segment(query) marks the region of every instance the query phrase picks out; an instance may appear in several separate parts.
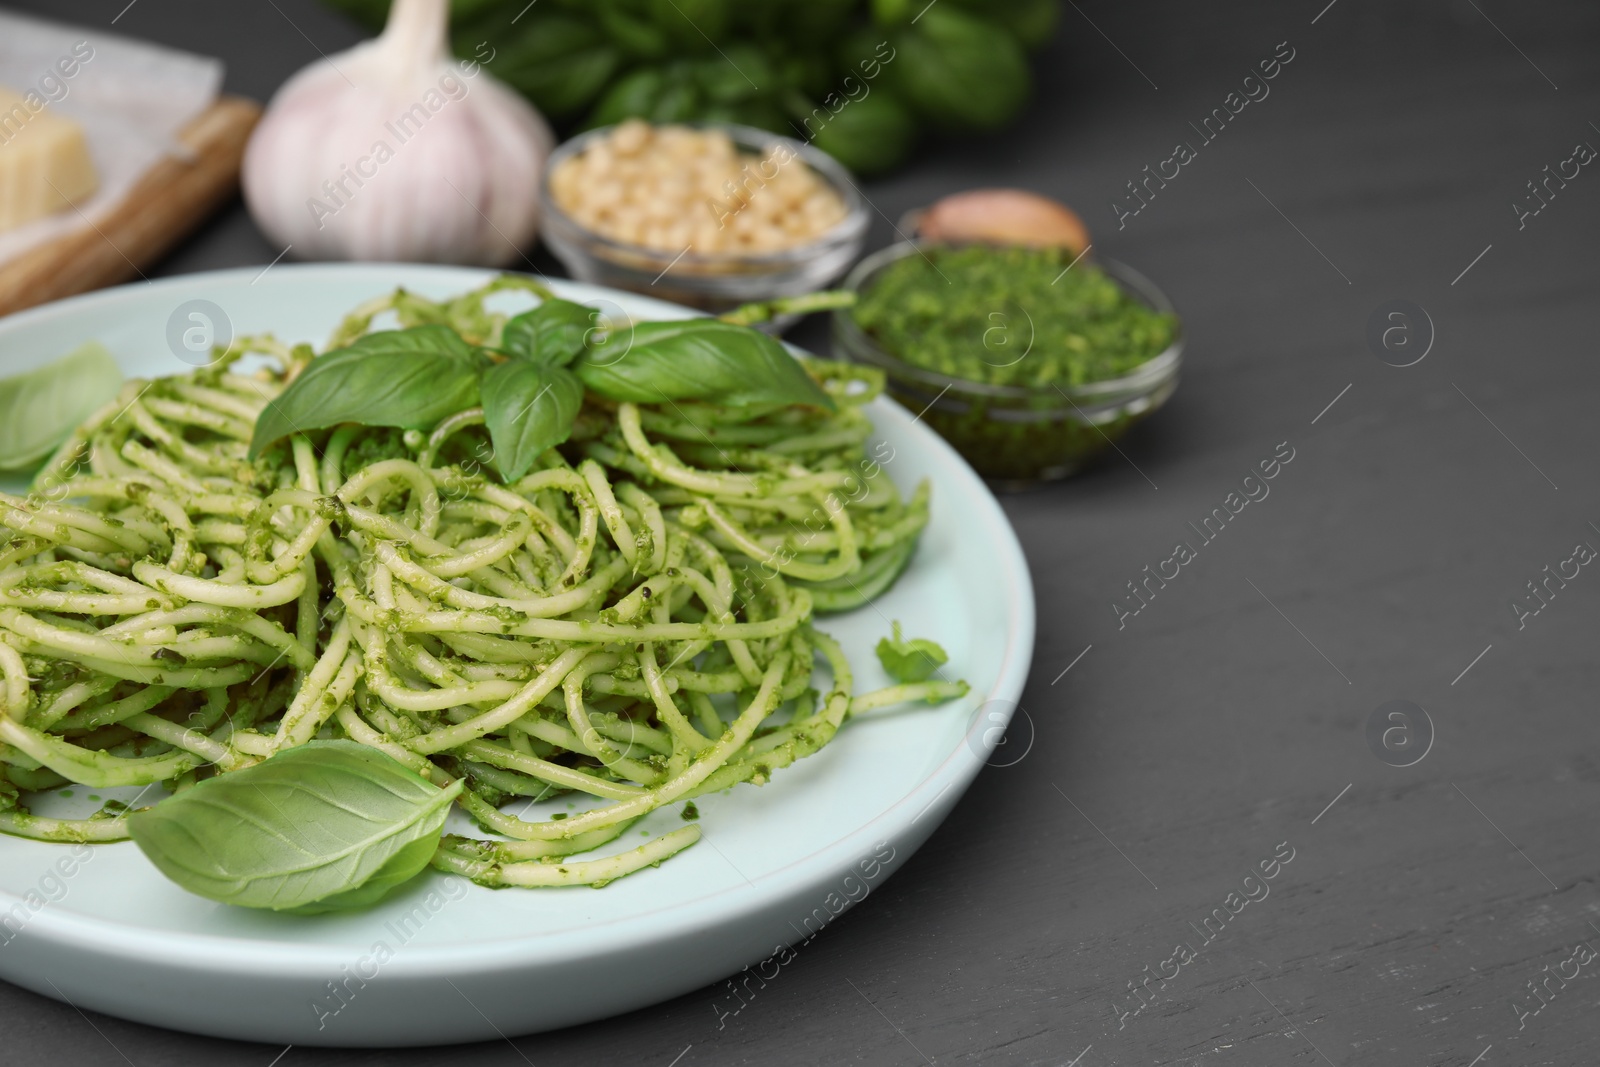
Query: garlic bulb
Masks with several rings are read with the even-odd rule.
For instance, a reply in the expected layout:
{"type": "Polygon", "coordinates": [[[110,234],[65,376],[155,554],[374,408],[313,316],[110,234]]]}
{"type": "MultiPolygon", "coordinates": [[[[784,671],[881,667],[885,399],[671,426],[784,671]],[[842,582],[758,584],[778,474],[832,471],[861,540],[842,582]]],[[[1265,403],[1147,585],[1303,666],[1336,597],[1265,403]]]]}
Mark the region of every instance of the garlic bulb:
{"type": "Polygon", "coordinates": [[[386,27],[378,38],[305,68],[278,91],[248,144],[243,166],[243,191],[254,220],[273,241],[289,246],[297,258],[411,261],[502,265],[523,255],[538,229],[538,183],[554,137],[536,110],[472,61],[453,61],[447,49],[448,0],[394,0],[386,27]]]}

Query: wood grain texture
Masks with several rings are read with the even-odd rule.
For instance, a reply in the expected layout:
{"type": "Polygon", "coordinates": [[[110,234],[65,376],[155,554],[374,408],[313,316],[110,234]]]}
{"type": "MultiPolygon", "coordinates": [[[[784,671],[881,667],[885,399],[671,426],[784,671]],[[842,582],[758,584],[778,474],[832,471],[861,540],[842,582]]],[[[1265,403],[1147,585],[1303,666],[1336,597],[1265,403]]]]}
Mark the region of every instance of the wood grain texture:
{"type": "MultiPolygon", "coordinates": [[[[1151,276],[1177,303],[1191,340],[1181,388],[1106,464],[1064,485],[1004,500],[1032,566],[1041,619],[1034,668],[1013,742],[1033,746],[1016,765],[987,768],[928,844],[719,1026],[722,985],[591,1026],[465,1048],[370,1052],[236,1045],[142,1027],[0,986],[4,1063],[166,1064],[301,1067],[967,1065],[1124,1067],[1592,1067],[1600,1058],[1600,983],[1591,964],[1521,1027],[1512,1003],[1584,938],[1600,948],[1600,730],[1597,726],[1600,573],[1584,572],[1521,630],[1508,602],[1600,518],[1600,362],[1596,361],[1595,294],[1600,291],[1600,174],[1586,169],[1521,229],[1510,205],[1580,140],[1600,143],[1600,8],[1551,0],[1233,0],[1222,2],[1075,0],[1038,68],[1035,103],[1013,132],[926,146],[907,170],[863,187],[878,212],[871,248],[896,239],[890,221],[951,191],[990,184],[1035,188],[1077,206],[1103,252],[1151,276]],[[1284,440],[1296,458],[1141,614],[1120,631],[1110,603],[1284,440]],[[1285,40],[1297,57],[1121,231],[1108,207],[1285,40]],[[1297,849],[1263,901],[1249,904],[1125,1026],[1113,1007],[1281,841],[1297,849]],[[1367,748],[1363,726],[1379,704],[1396,696],[1422,704],[1435,722],[1434,748],[1413,768],[1388,767],[1367,748]],[[1438,329],[1433,352],[1410,369],[1379,363],[1363,340],[1369,314],[1395,297],[1422,304],[1438,329]]],[[[190,47],[225,51],[238,89],[262,95],[315,54],[271,6],[243,4],[226,27],[198,0],[142,0],[119,25],[190,47]]],[[[278,253],[235,210],[176,253],[164,271],[267,263],[278,253]]],[[[313,0],[275,2],[328,53],[356,39],[313,0]]],[[[101,16],[91,0],[59,0],[85,22],[101,16]]],[[[827,328],[809,323],[795,338],[825,348],[827,328]]]]}
{"type": "Polygon", "coordinates": [[[236,193],[244,148],[262,110],[257,103],[240,97],[223,97],[187,125],[177,138],[194,156],[189,160],[167,155],[148,171],[107,217],[84,223],[71,233],[33,249],[0,266],[0,315],[140,277],[236,193]]]}

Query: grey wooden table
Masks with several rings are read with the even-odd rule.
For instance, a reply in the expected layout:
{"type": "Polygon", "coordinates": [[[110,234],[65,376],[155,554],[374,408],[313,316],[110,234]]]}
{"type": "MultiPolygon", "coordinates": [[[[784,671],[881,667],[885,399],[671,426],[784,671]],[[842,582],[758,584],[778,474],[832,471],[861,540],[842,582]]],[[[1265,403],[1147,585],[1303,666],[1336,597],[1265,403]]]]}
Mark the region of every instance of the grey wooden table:
{"type": "MultiPolygon", "coordinates": [[[[874,244],[893,239],[889,220],[943,192],[996,182],[1038,188],[1083,208],[1102,252],[1135,265],[1168,290],[1184,315],[1191,347],[1176,399],[1092,474],[1004,502],[1032,563],[1041,620],[1032,678],[1008,745],[927,846],[719,1028],[716,988],[574,1030],[456,1049],[372,1052],[253,1047],[146,1028],[0,986],[0,1064],[643,1064],[1081,1064],[1582,1065],[1600,1060],[1600,862],[1595,851],[1600,752],[1595,726],[1600,570],[1582,562],[1600,543],[1600,378],[1593,325],[1599,268],[1600,179],[1574,146],[1600,144],[1600,9],[1588,3],[1428,0],[1117,4],[1083,0],[1068,7],[1026,120],[1005,135],[925,150],[905,172],[866,188],[879,212],[874,244]],[[1218,535],[1200,532],[1215,508],[1228,519],[1218,535]],[[1270,482],[1245,478],[1277,458],[1270,482]],[[1265,60],[1276,77],[1246,82],[1265,60]]],[[[226,58],[230,89],[262,98],[301,64],[353,42],[353,28],[308,0],[136,0],[115,29],[226,58]]],[[[163,274],[267,262],[276,254],[236,207],[169,259],[163,274]]],[[[126,0],[35,0],[35,11],[104,26],[126,0]]]]}

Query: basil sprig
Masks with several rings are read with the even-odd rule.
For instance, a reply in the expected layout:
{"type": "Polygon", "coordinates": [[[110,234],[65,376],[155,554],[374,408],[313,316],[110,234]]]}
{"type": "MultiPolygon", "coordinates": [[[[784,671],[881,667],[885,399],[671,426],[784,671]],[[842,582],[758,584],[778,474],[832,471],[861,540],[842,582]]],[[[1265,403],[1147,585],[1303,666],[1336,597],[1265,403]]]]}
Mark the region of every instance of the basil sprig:
{"type": "Polygon", "coordinates": [[[432,325],[375,333],[317,357],[259,417],[249,451],[252,458],[291,433],[327,429],[344,423],[425,430],[452,414],[482,404],[498,472],[511,482],[530,471],[542,452],[569,439],[586,390],[609,400],[643,403],[698,399],[733,406],[804,404],[833,410],[833,401],[776,339],[751,327],[711,318],[643,323],[611,330],[601,328],[595,308],[552,298],[505,323],[498,351],[472,345],[448,326],[432,325]]]}
{"type": "Polygon", "coordinates": [[[193,893],[222,903],[306,914],[367,907],[428,867],[451,803],[462,788],[461,780],[442,790],[383,753],[349,740],[315,741],[279,753],[257,765],[210,779],[129,818],[129,829],[137,845],[164,875],[193,893]]]}

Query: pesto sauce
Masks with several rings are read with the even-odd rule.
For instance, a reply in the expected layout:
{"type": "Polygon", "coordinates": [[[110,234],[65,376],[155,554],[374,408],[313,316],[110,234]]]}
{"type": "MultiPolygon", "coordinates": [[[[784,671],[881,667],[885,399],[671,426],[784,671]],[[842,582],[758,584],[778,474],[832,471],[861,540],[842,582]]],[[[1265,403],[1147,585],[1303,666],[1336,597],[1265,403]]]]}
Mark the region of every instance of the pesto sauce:
{"type": "Polygon", "coordinates": [[[957,378],[994,385],[1025,386],[1073,386],[1120,377],[1164,351],[1177,336],[1176,318],[1153,310],[1128,293],[1100,269],[1082,260],[1068,269],[1074,258],[1068,250],[969,245],[925,248],[924,255],[907,255],[886,266],[861,296],[852,313],[858,326],[883,349],[910,364],[957,378]]]}

